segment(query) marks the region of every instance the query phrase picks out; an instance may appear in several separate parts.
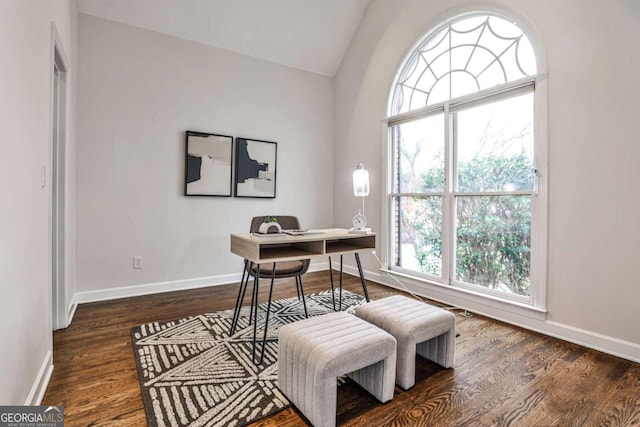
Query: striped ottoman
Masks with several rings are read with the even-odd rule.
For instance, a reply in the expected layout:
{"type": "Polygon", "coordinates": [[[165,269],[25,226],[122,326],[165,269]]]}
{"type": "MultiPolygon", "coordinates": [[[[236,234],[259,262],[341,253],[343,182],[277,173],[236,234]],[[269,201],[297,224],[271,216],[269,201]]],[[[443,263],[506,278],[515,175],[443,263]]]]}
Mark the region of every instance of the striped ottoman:
{"type": "Polygon", "coordinates": [[[315,427],[332,426],[336,425],[337,378],[346,374],[383,403],[392,399],[394,392],[396,357],[396,340],[389,334],[379,328],[346,312],[337,312],[303,320],[281,327],[279,331],[278,352],[278,387],[315,427]]]}
{"type": "Polygon", "coordinates": [[[397,295],[361,305],[356,308],[356,316],[383,329],[395,337],[397,341],[396,383],[405,390],[411,388],[415,383],[415,353],[446,368],[453,367],[455,355],[455,316],[448,311],[404,296],[397,295]]]}

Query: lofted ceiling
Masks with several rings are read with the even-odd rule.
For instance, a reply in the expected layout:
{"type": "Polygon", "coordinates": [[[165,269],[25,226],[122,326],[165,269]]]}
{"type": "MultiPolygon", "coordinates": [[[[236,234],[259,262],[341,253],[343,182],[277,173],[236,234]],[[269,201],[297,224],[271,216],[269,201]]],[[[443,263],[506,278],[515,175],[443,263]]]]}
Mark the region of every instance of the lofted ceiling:
{"type": "Polygon", "coordinates": [[[276,63],[328,76],[334,76],[346,52],[370,0],[78,0],[79,12],[201,43],[276,63]]]}

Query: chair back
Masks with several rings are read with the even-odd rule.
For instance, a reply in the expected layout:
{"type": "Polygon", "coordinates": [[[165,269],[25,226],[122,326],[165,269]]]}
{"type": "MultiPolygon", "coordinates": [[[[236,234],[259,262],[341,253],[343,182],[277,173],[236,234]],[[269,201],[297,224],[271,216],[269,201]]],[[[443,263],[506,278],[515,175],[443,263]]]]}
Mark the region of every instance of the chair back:
{"type": "MultiPolygon", "coordinates": [[[[279,263],[275,266],[276,272],[275,277],[278,278],[298,276],[307,272],[310,264],[310,259],[304,259],[304,260],[279,263]],[[290,271],[293,263],[294,266],[294,271],[290,271]],[[297,262],[300,266],[295,266],[297,262]]],[[[300,229],[300,223],[297,217],[293,216],[274,216],[283,230],[296,229],[300,229]]],[[[265,216],[253,217],[250,228],[250,233],[258,232],[260,226],[264,221],[265,216]]],[[[260,278],[271,277],[271,270],[268,268],[269,264],[267,264],[267,268],[261,271],[260,278]]],[[[250,275],[255,276],[255,266],[250,269],[252,270],[248,270],[250,275]]]]}

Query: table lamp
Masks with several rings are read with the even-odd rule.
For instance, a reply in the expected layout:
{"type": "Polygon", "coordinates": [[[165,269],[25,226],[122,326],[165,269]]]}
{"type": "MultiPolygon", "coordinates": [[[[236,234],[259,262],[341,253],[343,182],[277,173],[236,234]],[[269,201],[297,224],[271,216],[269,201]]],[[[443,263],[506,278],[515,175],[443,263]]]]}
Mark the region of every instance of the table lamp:
{"type": "Polygon", "coordinates": [[[353,173],[353,188],[354,196],[358,197],[362,197],[362,208],[353,218],[353,228],[348,232],[364,234],[371,232],[371,228],[366,228],[367,220],[365,213],[365,203],[364,198],[369,195],[369,175],[363,164],[359,163],[356,169],[353,173]]]}

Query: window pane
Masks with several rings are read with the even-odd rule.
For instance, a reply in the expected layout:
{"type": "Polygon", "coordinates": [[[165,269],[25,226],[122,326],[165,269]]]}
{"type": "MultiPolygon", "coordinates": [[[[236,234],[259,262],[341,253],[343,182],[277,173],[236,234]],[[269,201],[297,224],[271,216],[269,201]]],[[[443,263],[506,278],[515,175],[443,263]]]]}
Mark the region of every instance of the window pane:
{"type": "Polygon", "coordinates": [[[475,92],[479,90],[478,83],[476,79],[470,74],[465,72],[461,72],[457,71],[451,73],[452,85],[452,96],[455,97],[461,96],[475,92]]]}
{"type": "Polygon", "coordinates": [[[528,296],[530,285],[531,212],[531,196],[462,196],[456,198],[457,220],[456,224],[455,275],[456,280],[519,295],[528,296]]]}
{"type": "Polygon", "coordinates": [[[424,197],[394,197],[393,209],[394,227],[394,265],[400,267],[439,277],[442,271],[442,196],[426,196],[424,197]]]}
{"type": "Polygon", "coordinates": [[[444,114],[439,114],[411,122],[395,126],[393,130],[395,144],[395,160],[396,170],[393,189],[395,193],[444,192],[444,114]]]}
{"type": "Polygon", "coordinates": [[[468,109],[456,113],[458,191],[469,192],[533,190],[534,174],[533,93],[528,93],[523,95],[468,109]]]}

